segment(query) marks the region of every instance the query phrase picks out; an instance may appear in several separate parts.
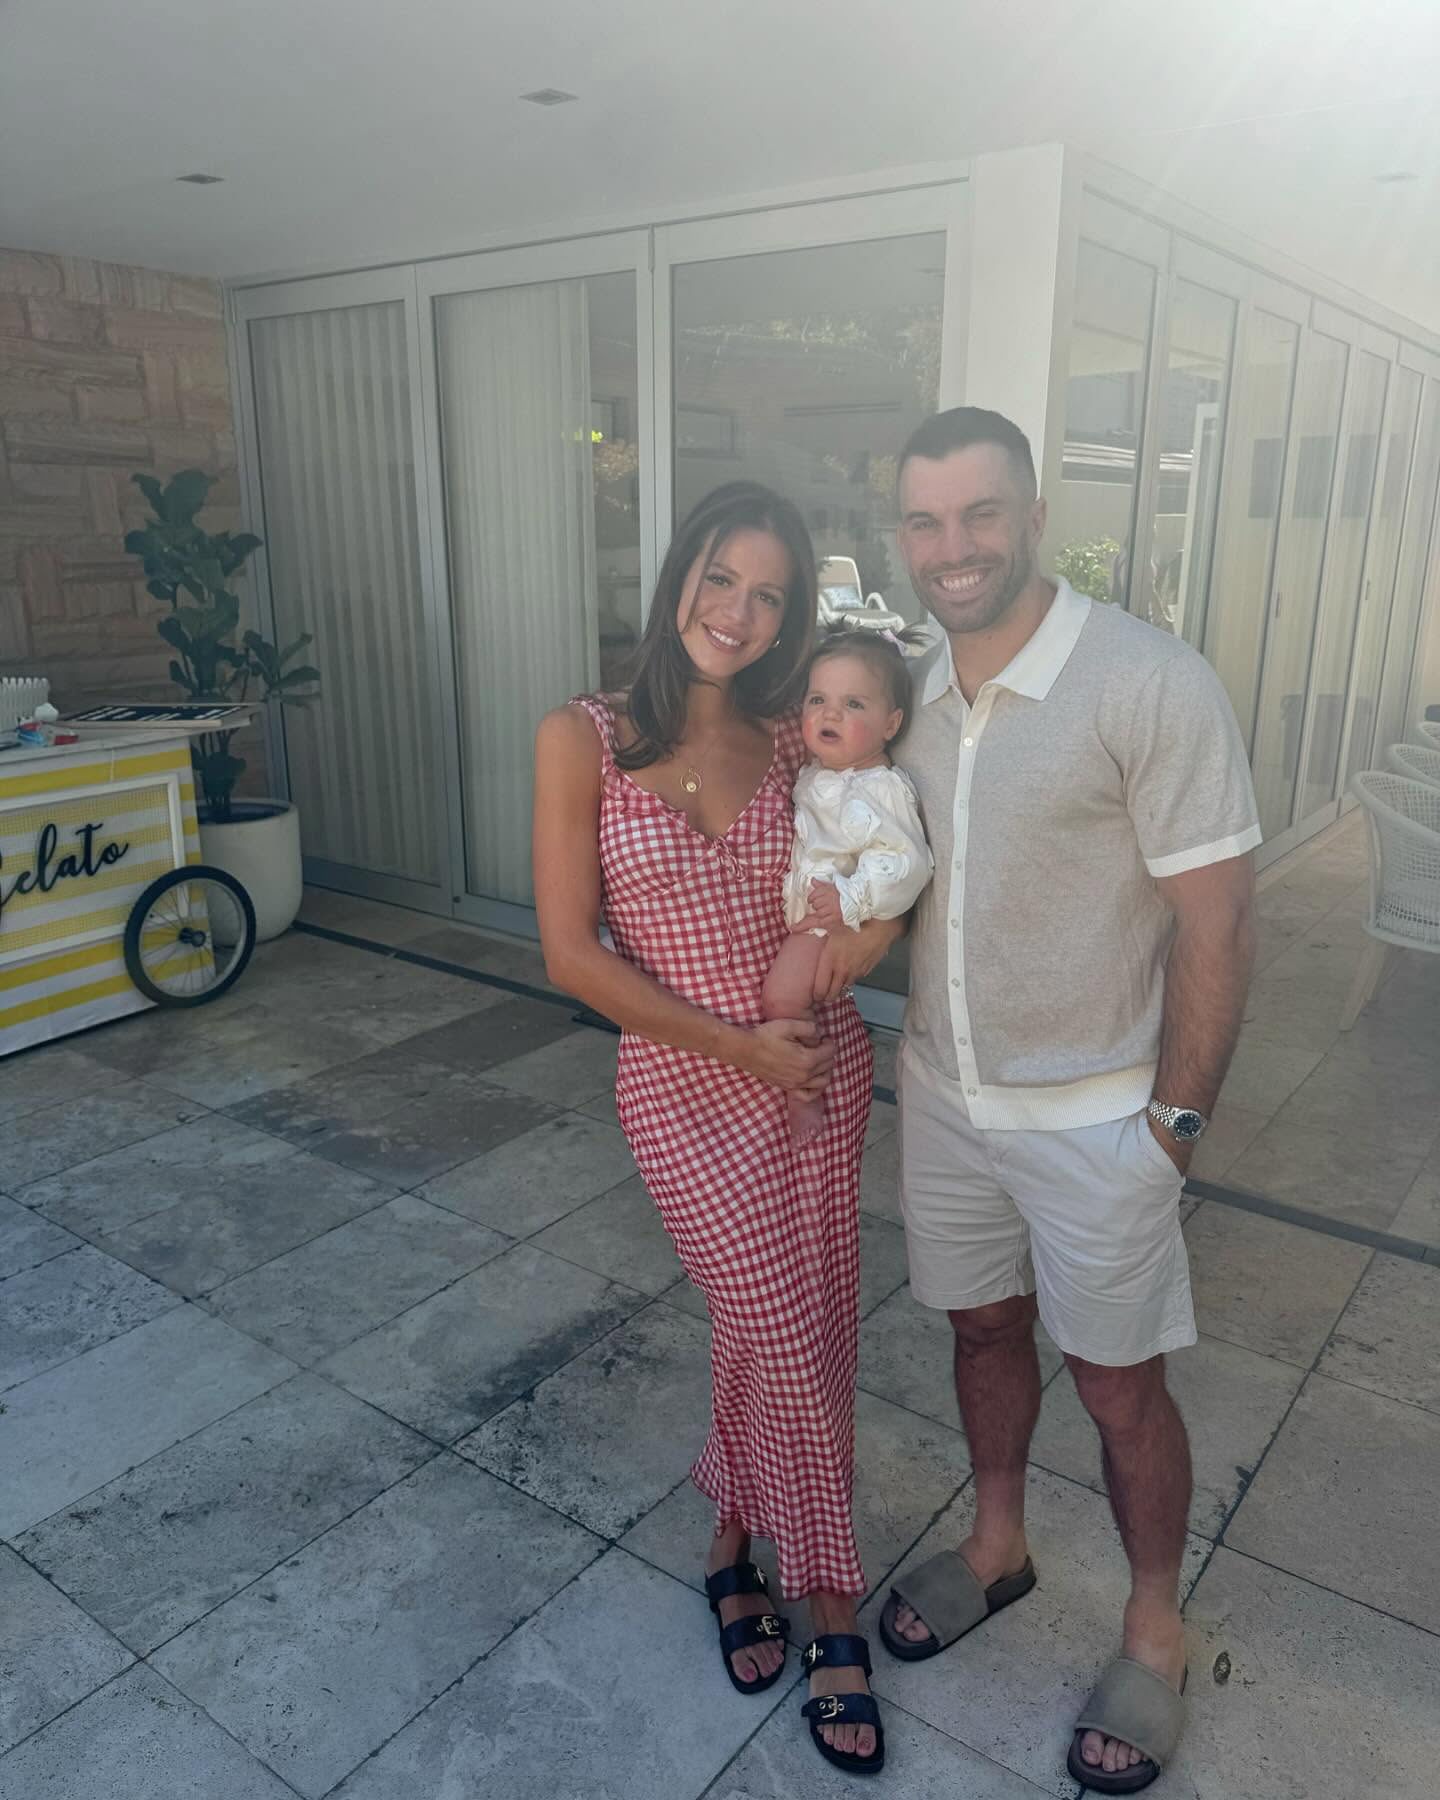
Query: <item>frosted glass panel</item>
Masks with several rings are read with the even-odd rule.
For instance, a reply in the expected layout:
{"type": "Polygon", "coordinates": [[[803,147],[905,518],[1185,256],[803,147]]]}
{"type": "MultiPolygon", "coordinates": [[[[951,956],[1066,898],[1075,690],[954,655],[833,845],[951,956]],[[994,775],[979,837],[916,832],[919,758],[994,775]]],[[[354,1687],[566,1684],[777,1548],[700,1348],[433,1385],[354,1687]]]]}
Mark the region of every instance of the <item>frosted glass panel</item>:
{"type": "Polygon", "coordinates": [[[1211,585],[1203,649],[1225,684],[1248,745],[1251,740],[1274,553],[1280,513],[1282,475],[1299,335],[1297,325],[1258,310],[1250,317],[1237,370],[1227,453],[1227,500],[1223,532],[1211,585]]]}
{"type": "Polygon", "coordinates": [[[1374,742],[1382,661],[1393,601],[1403,519],[1418,420],[1422,376],[1415,372],[1397,368],[1392,372],[1393,397],[1373,510],[1362,602],[1353,658],[1350,706],[1350,734],[1343,784],[1346,788],[1355,773],[1382,763],[1385,746],[1374,742]]]}
{"type": "Polygon", "coordinates": [[[309,711],[286,709],[284,720],[289,773],[309,857],[431,885],[441,881],[438,778],[427,720],[434,708],[425,653],[403,305],[396,302],[253,320],[250,325],[267,551],[278,634],[283,645],[308,629],[316,638],[309,657],[321,671],[322,697],[309,711]]]}
{"type": "Polygon", "coordinates": [[[1286,495],[1266,640],[1253,763],[1261,826],[1267,839],[1286,830],[1292,821],[1308,673],[1317,611],[1348,354],[1344,342],[1312,331],[1304,343],[1287,456],[1286,495]]]}
{"type": "Polygon", "coordinates": [[[1201,643],[1215,527],[1227,391],[1236,312],[1234,300],[1177,278],[1171,300],[1165,374],[1161,392],[1155,510],[1151,538],[1145,614],[1150,622],[1196,644],[1201,643]]]}
{"type": "Polygon", "coordinates": [[[467,892],[523,905],[532,899],[530,855],[533,740],[541,715],[577,694],[617,680],[639,627],[639,550],[635,279],[629,273],[440,296],[435,303],[446,517],[460,721],[467,892]]]}
{"type": "Polygon", "coordinates": [[[1338,504],[1332,519],[1327,550],[1319,639],[1309,679],[1310,742],[1297,817],[1303,819],[1335,798],[1341,742],[1370,521],[1389,368],[1379,356],[1360,351],[1355,363],[1344,440],[1344,458],[1338,504]]]}
{"type": "Polygon", "coordinates": [[[1146,389],[1155,276],[1151,267],[1087,241],[1079,246],[1076,295],[1065,401],[1065,429],[1062,480],[1058,494],[1052,494],[1046,544],[1056,571],[1094,599],[1126,605],[1131,589],[1132,531],[1146,389]]]}

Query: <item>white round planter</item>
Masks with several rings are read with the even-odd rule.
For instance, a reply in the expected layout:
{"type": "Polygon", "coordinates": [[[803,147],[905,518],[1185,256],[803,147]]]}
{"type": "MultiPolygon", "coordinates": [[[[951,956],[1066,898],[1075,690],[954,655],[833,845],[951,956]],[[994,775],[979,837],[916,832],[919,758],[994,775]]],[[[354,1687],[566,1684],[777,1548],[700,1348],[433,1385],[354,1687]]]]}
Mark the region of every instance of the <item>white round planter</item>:
{"type": "Polygon", "coordinates": [[[293,923],[301,906],[303,884],[298,810],[279,800],[235,801],[232,821],[223,824],[200,822],[201,860],[233,875],[247,890],[255,909],[258,940],[265,941],[282,935],[293,923]]]}

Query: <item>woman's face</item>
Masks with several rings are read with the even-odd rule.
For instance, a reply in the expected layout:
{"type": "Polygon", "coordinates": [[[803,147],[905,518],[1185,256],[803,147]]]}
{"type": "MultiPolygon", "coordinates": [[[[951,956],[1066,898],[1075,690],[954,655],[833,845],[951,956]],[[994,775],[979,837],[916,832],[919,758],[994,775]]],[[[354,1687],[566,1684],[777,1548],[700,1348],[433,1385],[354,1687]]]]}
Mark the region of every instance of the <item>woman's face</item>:
{"type": "Polygon", "coordinates": [[[900,728],[904,716],[892,703],[885,685],[863,657],[840,653],[817,658],[812,666],[802,712],[802,731],[807,748],[814,759],[830,770],[872,767],[886,761],[886,746],[900,728]]]}
{"type": "Polygon", "coordinates": [[[686,576],[676,614],[681,639],[697,672],[710,680],[726,684],[770,650],[779,637],[785,614],[786,594],[794,572],[790,555],[778,538],[768,531],[746,528],[730,533],[712,556],[713,541],[700,553],[686,576]]]}

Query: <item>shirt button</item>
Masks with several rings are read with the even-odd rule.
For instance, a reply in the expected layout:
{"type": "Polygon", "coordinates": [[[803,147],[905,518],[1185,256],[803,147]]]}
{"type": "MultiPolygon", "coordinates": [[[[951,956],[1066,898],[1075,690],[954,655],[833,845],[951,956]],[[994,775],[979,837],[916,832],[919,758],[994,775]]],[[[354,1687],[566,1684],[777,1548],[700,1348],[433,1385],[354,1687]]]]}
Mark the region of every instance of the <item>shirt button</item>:
{"type": "Polygon", "coordinates": [[[968,1047],[968,1038],[962,1036],[957,1039],[957,1044],[962,1047],[968,1047]]]}
{"type": "Polygon", "coordinates": [[[953,988],[958,988],[961,986],[961,982],[959,978],[951,978],[951,984],[953,988]]]}
{"type": "Polygon", "coordinates": [[[957,918],[953,918],[949,921],[951,929],[959,929],[960,925],[960,920],[957,918]]]}
{"type": "Polygon", "coordinates": [[[963,869],[963,861],[957,858],[954,864],[954,868],[958,871],[963,869]]]}
{"type": "Polygon", "coordinates": [[[977,1090],[973,1087],[967,1088],[967,1097],[977,1097],[977,1090]]]}
{"type": "Polygon", "coordinates": [[[974,739],[968,736],[963,739],[963,743],[965,747],[973,747],[974,739]]]}

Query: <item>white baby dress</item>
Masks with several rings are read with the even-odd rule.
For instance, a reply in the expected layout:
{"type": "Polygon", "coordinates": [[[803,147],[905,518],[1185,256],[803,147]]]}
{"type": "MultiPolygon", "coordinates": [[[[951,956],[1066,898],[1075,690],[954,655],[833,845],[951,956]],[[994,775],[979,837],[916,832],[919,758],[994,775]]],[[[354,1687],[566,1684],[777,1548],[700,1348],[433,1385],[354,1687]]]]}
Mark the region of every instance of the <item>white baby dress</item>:
{"type": "Polygon", "coordinates": [[[800,770],[793,792],[795,840],[785,887],[786,919],[793,927],[809,912],[808,890],[813,879],[829,880],[837,890],[845,923],[853,930],[870,918],[892,919],[908,911],[930,880],[934,864],[921,826],[916,791],[905,772],[887,765],[835,772],[813,762],[800,770]]]}

